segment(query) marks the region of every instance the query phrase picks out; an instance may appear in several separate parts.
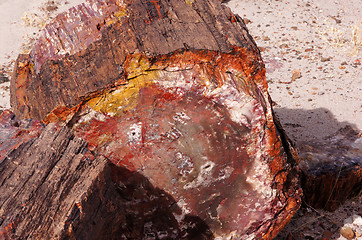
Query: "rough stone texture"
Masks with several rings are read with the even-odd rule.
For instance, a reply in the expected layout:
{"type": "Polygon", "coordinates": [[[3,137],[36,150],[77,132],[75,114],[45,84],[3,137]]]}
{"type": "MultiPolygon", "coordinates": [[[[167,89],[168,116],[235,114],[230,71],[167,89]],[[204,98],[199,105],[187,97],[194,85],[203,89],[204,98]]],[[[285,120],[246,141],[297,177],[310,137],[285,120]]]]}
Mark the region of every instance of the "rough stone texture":
{"type": "Polygon", "coordinates": [[[259,51],[246,29],[245,25],[240,17],[233,15],[229,9],[215,0],[198,0],[174,1],[159,0],[155,1],[143,0],[89,0],[83,4],[59,16],[45,28],[42,35],[29,55],[20,55],[16,63],[11,83],[11,104],[16,115],[20,117],[41,119],[54,108],[59,105],[74,105],[79,103],[82,97],[106,87],[119,84],[123,69],[122,65],[128,54],[136,52],[147,52],[155,54],[166,54],[182,48],[217,50],[225,52],[231,52],[234,46],[245,47],[255,51],[255,55],[261,63],[259,51]]]}
{"type": "Polygon", "coordinates": [[[7,137],[11,140],[11,144],[1,144],[3,157],[0,162],[0,186],[1,190],[0,201],[0,239],[48,239],[53,238],[58,240],[62,233],[73,220],[76,208],[90,193],[91,185],[96,183],[97,178],[102,171],[106,162],[103,158],[95,159],[91,153],[86,149],[87,144],[83,140],[73,137],[69,129],[52,124],[44,128],[37,126],[22,126],[27,123],[22,122],[17,126],[13,126],[14,118],[7,117],[12,113],[8,112],[0,116],[1,123],[0,129],[12,130],[7,132],[7,137]],[[26,139],[17,133],[25,131],[32,136],[26,139]]]}
{"type": "MultiPolygon", "coordinates": [[[[216,0],[155,0],[117,1],[110,0],[97,3],[90,1],[58,17],[48,26],[30,54],[18,57],[11,85],[13,108],[20,118],[29,117],[41,119],[52,128],[54,123],[67,126],[76,137],[67,136],[60,146],[52,146],[52,138],[45,142],[41,150],[58,148],[79,137],[89,143],[86,151],[100,161],[107,159],[111,165],[109,172],[105,167],[98,168],[85,183],[84,190],[100,192],[81,206],[80,220],[72,218],[73,224],[65,229],[67,236],[80,236],[80,239],[103,238],[102,232],[114,232],[120,239],[272,239],[289,220],[300,206],[301,196],[296,154],[287,137],[274,117],[268,92],[264,66],[258,49],[247,31],[241,18],[232,14],[216,0]],[[88,215],[104,206],[105,217],[88,215]],[[94,188],[93,177],[101,175],[104,180],[94,188]],[[90,219],[101,219],[99,224],[90,225],[90,219]],[[109,195],[102,194],[109,188],[109,195]],[[114,219],[113,226],[108,220],[114,219]]],[[[62,159],[73,153],[55,151],[55,155],[62,159]]],[[[63,184],[63,178],[59,177],[50,184],[63,184]]],[[[66,176],[81,174],[70,170],[66,176]]],[[[57,207],[60,202],[51,202],[49,206],[57,207]]]]}
{"type": "Polygon", "coordinates": [[[349,126],[340,130],[335,134],[326,138],[323,142],[319,141],[315,142],[302,143],[299,151],[299,155],[301,160],[300,165],[302,172],[302,186],[306,202],[311,206],[315,208],[322,208],[330,211],[334,210],[347,199],[356,196],[362,192],[362,143],[361,132],[353,129],[349,126]]]}
{"type": "MultiPolygon", "coordinates": [[[[86,142],[74,136],[69,128],[50,123],[46,128],[33,127],[27,129],[28,133],[37,136],[16,146],[2,145],[2,150],[6,150],[5,155],[0,162],[0,187],[1,191],[0,200],[0,239],[163,239],[213,239],[212,233],[207,225],[197,216],[186,214],[180,225],[173,216],[182,212],[171,195],[160,189],[155,187],[142,175],[114,165],[102,156],[95,157],[89,150],[86,142]]],[[[16,119],[7,117],[12,113],[8,112],[0,116],[0,129],[8,129],[16,119]]],[[[14,133],[6,135],[12,139],[24,139],[17,133],[25,127],[20,125],[14,133]]]]}
{"type": "Polygon", "coordinates": [[[8,152],[9,151],[18,147],[22,144],[34,138],[39,136],[40,133],[44,126],[43,122],[36,120],[22,120],[20,121],[16,119],[14,114],[8,110],[0,112],[0,164],[8,152]]]}
{"type": "Polygon", "coordinates": [[[105,91],[93,96],[78,106],[70,109],[62,107],[56,109],[46,118],[45,122],[66,122],[74,131],[77,136],[87,140],[92,151],[109,159],[116,165],[143,175],[156,187],[162,189],[174,198],[176,204],[182,211],[173,216],[181,224],[187,213],[199,217],[209,228],[215,238],[221,239],[272,238],[285,224],[300,205],[300,194],[293,150],[285,139],[285,149],[275,126],[262,71],[257,71],[252,54],[246,49],[236,47],[232,53],[223,53],[212,51],[183,50],[166,55],[153,56],[141,54],[129,55],[124,64],[124,85],[105,91]]]}

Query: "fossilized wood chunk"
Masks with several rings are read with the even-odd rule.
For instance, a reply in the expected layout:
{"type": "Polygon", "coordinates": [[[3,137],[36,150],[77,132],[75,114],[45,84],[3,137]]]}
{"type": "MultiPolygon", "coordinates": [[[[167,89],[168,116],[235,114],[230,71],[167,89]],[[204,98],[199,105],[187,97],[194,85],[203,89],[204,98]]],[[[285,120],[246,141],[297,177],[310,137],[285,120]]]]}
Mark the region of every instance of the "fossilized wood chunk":
{"type": "MultiPolygon", "coordinates": [[[[78,202],[81,207],[81,202],[91,194],[91,190],[96,188],[97,180],[104,168],[106,160],[102,158],[95,158],[87,149],[87,143],[83,140],[74,137],[69,129],[65,127],[60,127],[55,124],[51,124],[46,127],[33,122],[17,121],[9,111],[0,115],[0,127],[1,135],[9,139],[1,144],[2,156],[0,163],[0,192],[0,239],[59,239],[61,235],[79,215],[78,202]]],[[[102,211],[102,207],[98,210],[102,211]]]]}
{"type": "Polygon", "coordinates": [[[310,205],[316,208],[321,208],[333,211],[347,199],[360,194],[362,190],[362,143],[361,132],[355,130],[349,126],[340,130],[335,134],[326,138],[323,142],[312,142],[301,144],[300,153],[301,160],[300,167],[303,173],[302,181],[302,185],[306,202],[310,205]]]}
{"type": "MultiPolygon", "coordinates": [[[[102,162],[107,159],[112,166],[96,168],[83,189],[101,192],[88,198],[79,210],[81,217],[72,217],[70,225],[62,232],[68,237],[80,236],[84,239],[107,239],[109,232],[119,234],[120,239],[146,239],[150,238],[181,239],[272,239],[299,208],[301,196],[295,152],[280,127],[276,126],[267,90],[264,66],[257,48],[239,17],[234,15],[217,0],[168,0],[90,1],[58,17],[48,26],[30,54],[18,57],[11,85],[13,109],[21,118],[28,117],[42,119],[52,129],[54,123],[68,126],[74,138],[67,135],[70,140],[83,139],[84,151],[76,151],[75,155],[90,151],[92,156],[102,162]],[[96,216],[92,215],[100,206],[105,208],[96,216]],[[91,224],[90,219],[101,219],[99,224],[91,224]]],[[[63,151],[54,155],[67,159],[68,152],[63,151]]],[[[45,148],[57,149],[50,139],[45,148]]],[[[65,176],[71,177],[80,173],[70,170],[65,176]]],[[[54,181],[63,183],[63,177],[54,177],[54,181]]],[[[60,202],[52,202],[49,206],[55,207],[60,202]]],[[[28,152],[21,145],[18,151],[28,152]]]]}

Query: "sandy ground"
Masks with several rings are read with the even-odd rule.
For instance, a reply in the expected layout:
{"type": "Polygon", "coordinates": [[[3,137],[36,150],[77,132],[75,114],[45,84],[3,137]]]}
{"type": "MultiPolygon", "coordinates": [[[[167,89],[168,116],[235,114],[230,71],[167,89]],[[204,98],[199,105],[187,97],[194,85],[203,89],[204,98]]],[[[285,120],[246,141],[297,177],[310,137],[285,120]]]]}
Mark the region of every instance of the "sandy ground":
{"type": "MultiPolygon", "coordinates": [[[[298,145],[313,140],[320,140],[347,125],[362,130],[362,54],[362,0],[342,1],[322,0],[232,0],[227,4],[236,13],[243,17],[251,34],[262,51],[262,56],[266,65],[270,93],[274,102],[275,109],[288,134],[298,145]]],[[[18,54],[28,52],[36,39],[41,28],[59,13],[82,2],[84,0],[0,0],[0,110],[10,108],[9,97],[9,77],[18,54]]],[[[344,224],[350,224],[361,233],[362,199],[359,197],[348,202],[335,212],[329,213],[307,207],[300,210],[278,239],[347,239],[340,236],[339,231],[344,224]]]]}
{"type": "Polygon", "coordinates": [[[234,12],[245,18],[249,31],[262,51],[262,56],[267,68],[267,78],[271,95],[276,104],[275,108],[283,123],[289,135],[297,142],[317,138],[321,139],[335,132],[343,126],[349,124],[362,130],[362,74],[361,70],[362,52],[362,0],[345,1],[323,0],[281,0],[277,1],[257,0],[232,0],[228,4],[234,12]]]}

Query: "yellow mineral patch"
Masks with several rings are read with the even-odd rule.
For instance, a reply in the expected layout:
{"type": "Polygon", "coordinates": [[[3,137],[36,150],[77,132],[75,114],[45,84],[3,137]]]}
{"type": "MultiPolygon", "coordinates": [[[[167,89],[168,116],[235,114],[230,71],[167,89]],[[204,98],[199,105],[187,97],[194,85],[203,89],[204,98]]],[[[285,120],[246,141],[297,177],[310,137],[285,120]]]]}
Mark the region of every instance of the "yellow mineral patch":
{"type": "Polygon", "coordinates": [[[126,16],[128,12],[127,11],[126,7],[122,7],[121,9],[120,7],[120,10],[114,13],[112,18],[107,21],[107,26],[108,26],[119,21],[121,21],[121,18],[126,16]]]}
{"type": "Polygon", "coordinates": [[[145,58],[139,55],[136,55],[130,59],[126,65],[126,70],[128,74],[128,80],[127,84],[111,92],[108,92],[98,97],[92,99],[88,101],[88,105],[96,111],[100,111],[112,115],[119,115],[126,111],[133,109],[137,104],[140,90],[152,84],[155,79],[159,78],[159,71],[155,70],[156,69],[151,70],[149,61],[145,58]]]}
{"type": "Polygon", "coordinates": [[[185,0],[185,1],[188,5],[192,6],[193,2],[195,1],[193,0],[185,0]]]}
{"type": "Polygon", "coordinates": [[[244,73],[236,73],[235,71],[231,77],[232,81],[236,81],[235,86],[239,91],[244,92],[251,96],[255,96],[254,95],[251,91],[250,93],[250,88],[246,85],[249,84],[250,84],[244,73]]]}
{"type": "Polygon", "coordinates": [[[33,63],[29,63],[28,67],[31,73],[33,74],[34,72],[34,64],[33,63]]]}
{"type": "Polygon", "coordinates": [[[127,79],[131,79],[137,76],[147,74],[147,75],[153,72],[152,70],[156,70],[159,68],[155,67],[152,67],[152,66],[148,58],[142,54],[136,53],[126,60],[125,64],[125,70],[127,73],[127,79]]]}

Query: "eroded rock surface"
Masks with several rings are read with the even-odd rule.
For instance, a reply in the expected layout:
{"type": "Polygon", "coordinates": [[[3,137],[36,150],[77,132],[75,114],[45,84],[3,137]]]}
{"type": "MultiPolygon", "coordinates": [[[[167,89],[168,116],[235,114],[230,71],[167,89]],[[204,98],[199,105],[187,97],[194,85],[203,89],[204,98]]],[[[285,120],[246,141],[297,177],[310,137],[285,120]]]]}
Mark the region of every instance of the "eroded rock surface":
{"type": "Polygon", "coordinates": [[[8,152],[15,149],[24,143],[34,138],[39,136],[41,131],[44,127],[44,125],[41,121],[37,120],[19,120],[15,118],[15,114],[8,110],[0,111],[0,162],[2,161],[8,152]]]}
{"type": "Polygon", "coordinates": [[[257,48],[240,17],[232,14],[229,8],[221,5],[219,1],[213,0],[203,1],[197,0],[187,1],[111,0],[89,0],[83,4],[59,15],[54,21],[45,27],[42,34],[29,55],[20,55],[16,63],[11,86],[11,104],[17,116],[21,117],[42,119],[53,109],[59,105],[71,105],[78,104],[82,98],[92,92],[99,91],[108,86],[118,85],[123,73],[123,64],[128,54],[136,52],[146,52],[154,54],[167,54],[179,49],[204,49],[228,52],[232,51],[234,45],[247,48],[255,51],[254,55],[260,63],[255,63],[261,65],[261,59],[257,48]]]}
{"type": "MultiPolygon", "coordinates": [[[[289,220],[300,206],[301,196],[296,154],[287,137],[274,117],[268,92],[264,66],[257,48],[240,17],[234,15],[217,0],[169,1],[164,0],[154,1],[139,0],[133,1],[108,0],[90,1],[59,16],[48,26],[30,54],[18,57],[12,81],[12,106],[20,118],[31,117],[41,119],[49,126],[67,126],[75,137],[88,144],[85,150],[97,159],[107,159],[111,170],[95,169],[96,179],[108,179],[93,187],[94,182],[83,187],[100,193],[88,198],[76,212],[80,212],[65,229],[66,237],[79,236],[96,239],[105,238],[110,231],[122,239],[272,239],[289,220]],[[105,208],[96,217],[91,214],[99,207],[105,208]],[[99,224],[90,222],[91,218],[102,219],[99,224]]],[[[69,171],[67,177],[79,172],[69,171]]]]}
{"type": "Polygon", "coordinates": [[[195,51],[185,50],[166,55],[150,56],[139,54],[129,55],[124,65],[124,85],[101,93],[70,109],[61,107],[49,114],[45,121],[66,122],[74,131],[76,135],[88,141],[91,149],[112,161],[115,165],[143,175],[156,187],[164,190],[172,196],[182,211],[174,215],[176,220],[183,221],[186,214],[197,216],[208,226],[216,238],[271,238],[290,218],[299,206],[301,193],[298,184],[298,175],[295,168],[296,161],[284,152],[282,141],[273,122],[273,117],[262,75],[254,74],[253,60],[246,49],[235,48],[235,52],[227,54],[213,51],[195,51]]]}
{"type": "Polygon", "coordinates": [[[182,209],[178,207],[174,198],[163,190],[153,186],[147,178],[139,173],[115,165],[102,156],[93,154],[85,141],[74,136],[69,128],[55,124],[50,124],[46,127],[29,124],[18,120],[8,111],[0,115],[0,130],[6,129],[13,132],[6,135],[13,142],[23,142],[19,144],[10,144],[2,142],[0,168],[1,193],[0,198],[0,239],[163,239],[214,239],[213,234],[208,226],[199,217],[186,213],[181,221],[177,221],[174,215],[182,213],[182,209]],[[31,137],[26,139],[19,133],[26,130],[31,137]],[[22,122],[18,124],[14,127],[14,122],[22,122]]]}

